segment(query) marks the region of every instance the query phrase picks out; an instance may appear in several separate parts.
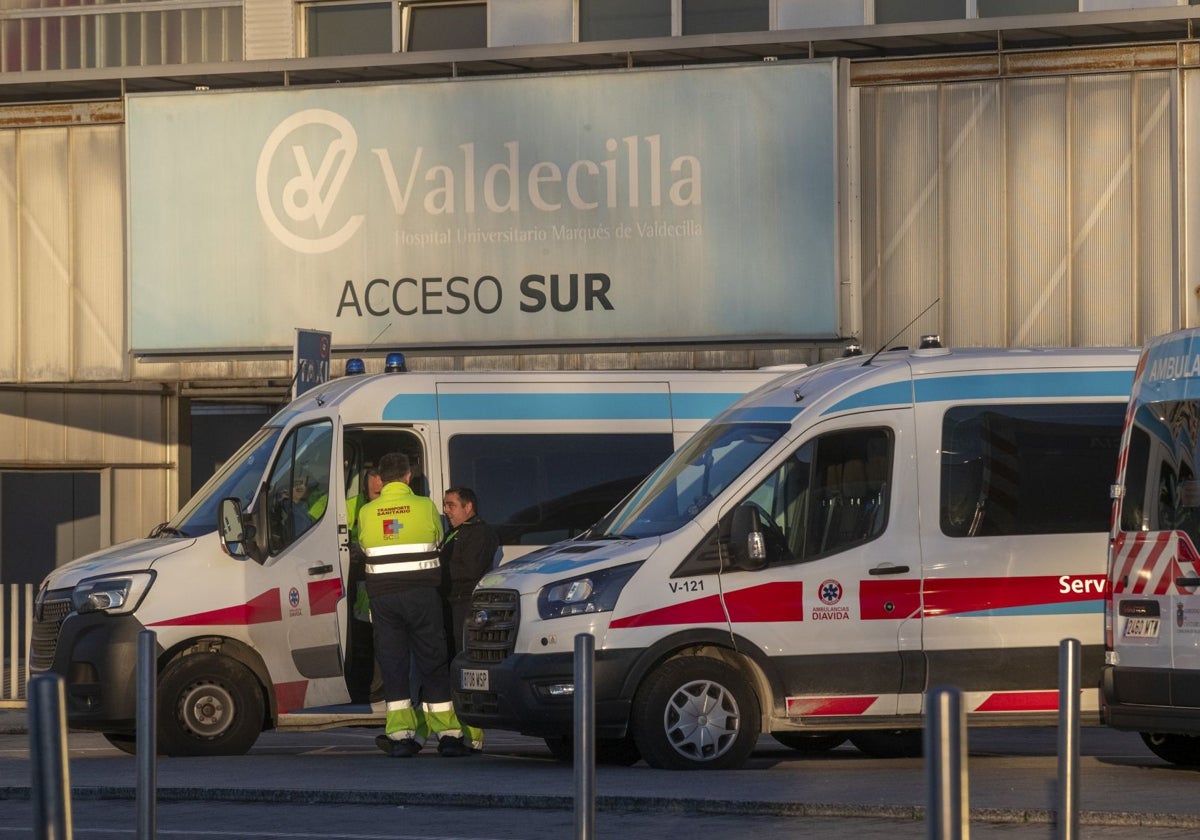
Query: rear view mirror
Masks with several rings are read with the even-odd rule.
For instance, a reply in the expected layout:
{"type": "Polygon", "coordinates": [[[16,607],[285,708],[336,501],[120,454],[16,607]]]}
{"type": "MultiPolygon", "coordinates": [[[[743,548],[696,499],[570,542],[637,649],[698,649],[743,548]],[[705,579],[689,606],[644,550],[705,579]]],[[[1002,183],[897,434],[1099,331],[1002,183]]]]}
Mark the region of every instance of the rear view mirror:
{"type": "Polygon", "coordinates": [[[262,552],[255,539],[256,529],[243,513],[238,498],[224,498],[220,503],[218,511],[218,531],[223,550],[230,556],[236,559],[250,558],[261,563],[262,552]]]}
{"type": "Polygon", "coordinates": [[[731,526],[730,547],[734,567],[742,570],[753,571],[763,568],[767,565],[768,557],[767,544],[757,505],[743,503],[734,512],[731,526]]]}

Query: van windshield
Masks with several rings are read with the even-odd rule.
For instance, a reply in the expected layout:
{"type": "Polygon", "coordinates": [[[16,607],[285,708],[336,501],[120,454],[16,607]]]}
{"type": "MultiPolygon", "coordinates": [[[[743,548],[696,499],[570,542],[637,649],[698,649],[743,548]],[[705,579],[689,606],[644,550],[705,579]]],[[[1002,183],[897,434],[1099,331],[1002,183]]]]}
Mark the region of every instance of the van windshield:
{"type": "Polygon", "coordinates": [[[168,523],[156,530],[164,536],[176,536],[195,537],[216,530],[219,503],[224,498],[237,497],[245,510],[264,479],[266,468],[281,431],[278,427],[263,427],[218,470],[168,523]]]}
{"type": "Polygon", "coordinates": [[[666,461],[621,504],[600,521],[589,533],[592,539],[630,539],[662,535],[682,527],[703,510],[788,430],[788,424],[733,423],[729,424],[711,424],[702,429],[666,461]]]}

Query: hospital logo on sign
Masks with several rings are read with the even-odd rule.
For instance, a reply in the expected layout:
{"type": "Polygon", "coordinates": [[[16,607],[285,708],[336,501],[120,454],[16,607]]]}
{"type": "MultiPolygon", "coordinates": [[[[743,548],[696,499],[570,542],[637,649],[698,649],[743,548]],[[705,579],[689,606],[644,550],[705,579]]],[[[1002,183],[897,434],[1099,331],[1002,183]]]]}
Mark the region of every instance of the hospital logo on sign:
{"type": "Polygon", "coordinates": [[[383,535],[388,537],[397,536],[404,527],[402,522],[397,519],[382,520],[383,535]]]}

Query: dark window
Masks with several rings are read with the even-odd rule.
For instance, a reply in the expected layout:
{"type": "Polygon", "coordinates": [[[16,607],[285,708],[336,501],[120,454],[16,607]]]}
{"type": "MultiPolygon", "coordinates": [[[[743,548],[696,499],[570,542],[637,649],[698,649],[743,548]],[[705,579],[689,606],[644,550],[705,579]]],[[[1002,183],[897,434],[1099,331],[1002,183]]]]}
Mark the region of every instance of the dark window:
{"type": "Polygon", "coordinates": [[[687,35],[769,30],[769,0],[683,0],[682,23],[682,34],[687,35]]]}
{"type": "Polygon", "coordinates": [[[392,5],[388,3],[332,3],[306,6],[306,20],[307,55],[311,57],[344,55],[389,53],[393,51],[392,5]]]}
{"type": "Polygon", "coordinates": [[[580,0],[579,11],[580,41],[588,41],[671,36],[671,0],[580,0]]]}
{"type": "Polygon", "coordinates": [[[977,12],[979,18],[1073,12],[1078,12],[1078,0],[977,0],[977,12]]]}
{"type": "Polygon", "coordinates": [[[412,4],[408,9],[408,22],[406,50],[411,51],[474,48],[487,46],[487,3],[412,4]]]}
{"type": "Polygon", "coordinates": [[[270,554],[277,554],[304,535],[322,516],[328,505],[330,488],[330,462],[332,442],[332,426],[327,421],[300,427],[289,434],[282,445],[268,480],[267,494],[270,554]]]}
{"type": "Polygon", "coordinates": [[[1122,529],[1153,531],[1183,530],[1196,543],[1200,543],[1200,483],[1195,476],[1200,435],[1200,402],[1185,400],[1159,402],[1139,405],[1133,417],[1125,474],[1120,521],[1122,529]]]}
{"type": "Polygon", "coordinates": [[[495,527],[503,544],[543,545],[575,536],[594,524],[673,451],[671,434],[455,435],[449,442],[450,486],[469,486],[478,494],[481,517],[495,527]]]}
{"type": "Polygon", "coordinates": [[[99,473],[17,472],[0,472],[0,581],[5,584],[38,583],[52,570],[78,557],[101,548],[101,479],[99,473]]]}
{"type": "Polygon", "coordinates": [[[882,534],[886,524],[889,505],[892,456],[892,434],[888,429],[873,428],[832,432],[805,443],[751,493],[744,503],[758,506],[760,522],[765,525],[768,556],[772,563],[804,561],[828,555],[862,544],[882,534]]]}
{"type": "Polygon", "coordinates": [[[966,4],[964,0],[925,0],[915,3],[910,0],[875,0],[875,24],[918,21],[966,19],[966,4]]]}
{"type": "Polygon", "coordinates": [[[1104,532],[1109,529],[1112,506],[1109,491],[1115,475],[1117,454],[1125,408],[1123,404],[1019,405],[962,406],[948,410],[943,418],[940,519],[942,532],[951,537],[1003,536],[1025,534],[1104,532]]]}

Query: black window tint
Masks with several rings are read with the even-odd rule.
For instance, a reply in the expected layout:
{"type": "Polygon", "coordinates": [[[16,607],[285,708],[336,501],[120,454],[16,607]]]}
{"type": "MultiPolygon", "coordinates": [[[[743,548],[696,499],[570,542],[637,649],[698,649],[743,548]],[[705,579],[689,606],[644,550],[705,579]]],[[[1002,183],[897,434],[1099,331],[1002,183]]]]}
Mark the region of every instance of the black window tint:
{"type": "Polygon", "coordinates": [[[406,50],[411,51],[473,48],[487,46],[487,7],[485,3],[432,3],[428,5],[413,5],[410,9],[406,50]]]}
{"type": "Polygon", "coordinates": [[[1120,518],[1121,527],[1127,530],[1163,531],[1184,530],[1194,542],[1200,543],[1200,481],[1196,479],[1197,451],[1200,446],[1200,401],[1185,400],[1141,404],[1133,415],[1120,518]]]}
{"type": "Polygon", "coordinates": [[[327,421],[300,427],[290,433],[281,448],[268,480],[269,553],[276,554],[292,544],[307,532],[323,515],[329,503],[332,426],[327,421]]]}
{"type": "Polygon", "coordinates": [[[893,439],[890,429],[872,428],[832,432],[804,443],[743,502],[759,507],[760,521],[768,523],[767,542],[771,564],[803,561],[829,555],[866,542],[882,534],[886,526],[890,497],[893,439]]]}
{"type": "Polygon", "coordinates": [[[941,531],[950,537],[1001,536],[1027,534],[1102,532],[1109,529],[1112,508],[1109,491],[1115,476],[1117,454],[1125,406],[1114,404],[1056,404],[961,406],[948,410],[943,418],[940,506],[941,531]]]}
{"type": "Polygon", "coordinates": [[[579,17],[580,41],[587,41],[651,37],[663,37],[671,35],[671,0],[579,0],[579,17]]]}
{"type": "Polygon", "coordinates": [[[682,34],[687,35],[750,31],[769,31],[769,0],[683,0],[682,19],[682,34]]]}
{"type": "Polygon", "coordinates": [[[457,435],[449,440],[450,486],[470,486],[478,494],[481,516],[495,527],[503,544],[546,544],[578,535],[596,522],[674,450],[671,434],[602,434],[514,435],[457,435]]]}
{"type": "Polygon", "coordinates": [[[311,57],[362,54],[389,53],[393,51],[392,30],[392,7],[390,3],[331,3],[305,7],[307,38],[307,55],[311,57]]]}
{"type": "Polygon", "coordinates": [[[910,0],[875,0],[875,24],[917,21],[965,19],[966,15],[966,0],[925,0],[915,3],[910,0]]]}

